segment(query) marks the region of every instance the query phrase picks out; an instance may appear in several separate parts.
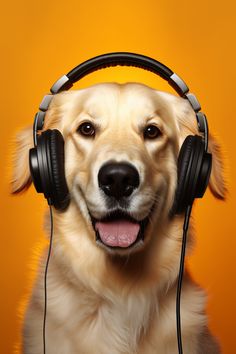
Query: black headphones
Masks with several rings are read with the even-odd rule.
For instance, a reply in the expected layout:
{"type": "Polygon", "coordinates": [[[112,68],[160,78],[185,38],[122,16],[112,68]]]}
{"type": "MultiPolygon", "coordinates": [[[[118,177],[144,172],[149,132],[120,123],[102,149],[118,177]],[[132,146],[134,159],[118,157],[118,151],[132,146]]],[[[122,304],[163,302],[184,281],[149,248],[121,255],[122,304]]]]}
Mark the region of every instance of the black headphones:
{"type": "Polygon", "coordinates": [[[54,94],[72,87],[74,83],[90,73],[100,69],[119,65],[132,66],[141,68],[155,73],[167,81],[175,90],[180,96],[188,100],[195,112],[200,135],[191,135],[187,136],[182,145],[178,159],[178,182],[176,191],[174,204],[172,208],[172,214],[180,214],[184,212],[188,206],[192,205],[194,199],[203,197],[208,184],[211,171],[212,161],[212,155],[207,152],[208,148],[208,126],[206,116],[200,111],[201,107],[196,97],[191,93],[189,93],[189,88],[181,78],[167,67],[161,63],[147,56],[125,52],[117,52],[97,56],[84,62],[76,67],[67,74],[62,76],[50,89],[51,93],[44,97],[35,116],[33,130],[34,148],[30,149],[29,156],[30,171],[35,188],[38,193],[43,193],[49,204],[62,211],[68,207],[70,199],[68,187],[66,182],[64,166],[64,140],[62,135],[59,130],[47,130],[42,132],[44,124],[44,120],[46,113],[54,94]]]}

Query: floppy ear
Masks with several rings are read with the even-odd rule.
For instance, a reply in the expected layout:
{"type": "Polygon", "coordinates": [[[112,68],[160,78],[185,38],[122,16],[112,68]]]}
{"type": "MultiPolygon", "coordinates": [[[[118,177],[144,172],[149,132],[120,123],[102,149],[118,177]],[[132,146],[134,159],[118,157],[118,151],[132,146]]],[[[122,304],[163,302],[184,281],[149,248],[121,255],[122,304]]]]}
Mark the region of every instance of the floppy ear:
{"type": "Polygon", "coordinates": [[[14,194],[25,191],[27,189],[28,189],[32,182],[30,174],[29,165],[29,151],[33,146],[33,131],[32,126],[30,126],[18,133],[15,140],[16,145],[16,149],[14,153],[13,160],[13,174],[11,184],[11,192],[14,194]]]}
{"type": "Polygon", "coordinates": [[[222,152],[220,145],[215,136],[213,136],[210,132],[209,136],[208,145],[208,149],[212,154],[212,170],[209,183],[209,187],[212,193],[216,198],[224,200],[226,197],[227,192],[227,188],[224,173],[224,166],[222,152]]]}

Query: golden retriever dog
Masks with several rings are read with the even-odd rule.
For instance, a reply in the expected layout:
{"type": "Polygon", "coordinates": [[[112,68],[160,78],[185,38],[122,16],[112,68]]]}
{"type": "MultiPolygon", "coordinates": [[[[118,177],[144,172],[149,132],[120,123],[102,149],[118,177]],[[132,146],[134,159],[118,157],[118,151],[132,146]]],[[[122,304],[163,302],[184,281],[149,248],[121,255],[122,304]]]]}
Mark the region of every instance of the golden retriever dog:
{"type": "MultiPolygon", "coordinates": [[[[199,134],[194,112],[187,100],[168,93],[158,91],[143,84],[130,82],[122,84],[114,83],[101,83],[79,90],[65,91],[54,95],[47,112],[44,129],[57,129],[62,133],[65,143],[65,173],[70,195],[70,206],[63,212],[53,209],[54,230],[52,252],[48,270],[47,295],[46,354],[178,354],[176,330],[176,290],[181,250],[184,215],[170,215],[177,184],[177,161],[180,148],[187,135],[199,134]]],[[[181,300],[181,316],[183,349],[185,354],[220,354],[219,344],[209,331],[206,310],[206,293],[192,280],[186,269],[184,275],[181,300]]],[[[43,354],[42,330],[44,306],[44,274],[47,255],[46,251],[40,259],[36,280],[25,312],[23,330],[23,354],[43,354]]],[[[28,161],[29,149],[33,146],[32,125],[18,135],[14,174],[12,182],[13,194],[26,190],[31,183],[28,161]]],[[[209,135],[209,150],[213,155],[213,166],[209,187],[215,198],[224,199],[226,190],[223,175],[220,148],[215,138],[209,135]]],[[[187,247],[188,256],[193,246],[193,227],[191,219],[187,247]]]]}

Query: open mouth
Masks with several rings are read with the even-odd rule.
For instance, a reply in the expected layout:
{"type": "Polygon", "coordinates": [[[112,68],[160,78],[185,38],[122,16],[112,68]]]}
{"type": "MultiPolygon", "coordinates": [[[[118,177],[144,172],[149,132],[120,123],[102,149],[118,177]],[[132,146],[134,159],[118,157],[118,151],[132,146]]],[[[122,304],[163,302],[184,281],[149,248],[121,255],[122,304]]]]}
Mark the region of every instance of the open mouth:
{"type": "Polygon", "coordinates": [[[110,248],[121,249],[126,249],[134,246],[135,244],[144,242],[144,235],[146,227],[148,223],[148,217],[140,221],[138,221],[133,218],[128,214],[123,211],[117,210],[108,214],[106,217],[99,220],[95,219],[90,213],[93,227],[95,231],[96,237],[96,242],[101,243],[106,246],[110,248]]]}

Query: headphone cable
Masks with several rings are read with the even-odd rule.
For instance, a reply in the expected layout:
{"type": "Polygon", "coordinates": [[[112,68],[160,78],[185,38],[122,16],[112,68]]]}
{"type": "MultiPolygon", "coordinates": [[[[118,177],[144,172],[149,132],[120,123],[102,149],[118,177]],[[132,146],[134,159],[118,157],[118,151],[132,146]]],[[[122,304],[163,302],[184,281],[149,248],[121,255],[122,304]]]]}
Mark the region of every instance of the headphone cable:
{"type": "Polygon", "coordinates": [[[176,324],[177,332],[178,348],[179,354],[183,354],[182,344],[181,327],[180,305],[181,293],[183,276],[184,268],[185,253],[186,247],[187,235],[190,217],[192,208],[192,204],[188,206],[185,213],[185,217],[183,227],[182,247],[181,252],[180,262],[178,280],[177,290],[176,297],[176,324]]]}
{"type": "Polygon", "coordinates": [[[51,252],[53,236],[53,216],[52,207],[49,203],[50,215],[50,222],[51,226],[50,233],[50,237],[48,253],[46,265],[45,269],[44,280],[44,309],[43,328],[43,353],[46,354],[46,323],[47,305],[47,276],[48,268],[51,252]]]}

